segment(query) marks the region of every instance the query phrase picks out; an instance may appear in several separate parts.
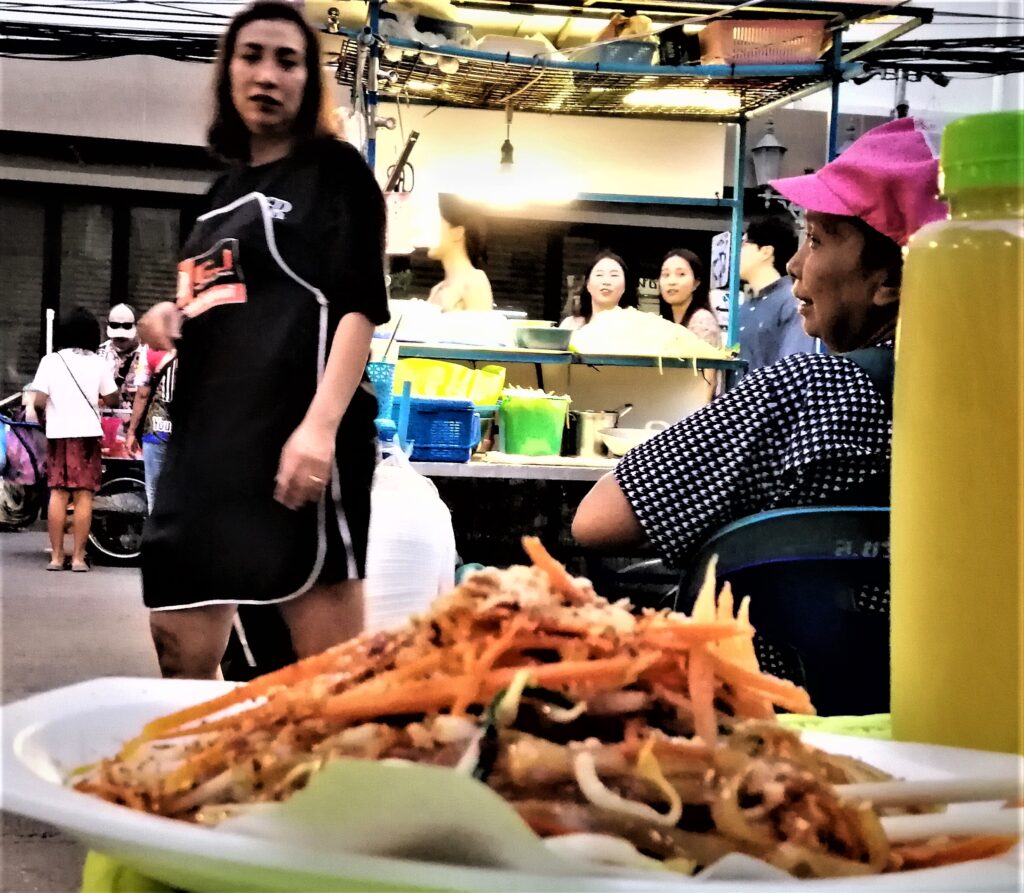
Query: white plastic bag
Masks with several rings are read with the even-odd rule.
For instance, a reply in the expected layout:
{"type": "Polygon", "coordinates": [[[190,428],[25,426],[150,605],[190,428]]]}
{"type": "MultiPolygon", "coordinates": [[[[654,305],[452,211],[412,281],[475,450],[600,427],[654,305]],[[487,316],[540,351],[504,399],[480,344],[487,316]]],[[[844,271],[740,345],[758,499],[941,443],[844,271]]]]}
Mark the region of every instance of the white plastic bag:
{"type": "Polygon", "coordinates": [[[402,625],[411,615],[425,612],[433,600],[453,587],[456,558],[456,548],[450,512],[431,481],[414,470],[403,453],[397,451],[378,465],[373,483],[365,582],[366,610],[366,630],[375,631],[402,625]]]}

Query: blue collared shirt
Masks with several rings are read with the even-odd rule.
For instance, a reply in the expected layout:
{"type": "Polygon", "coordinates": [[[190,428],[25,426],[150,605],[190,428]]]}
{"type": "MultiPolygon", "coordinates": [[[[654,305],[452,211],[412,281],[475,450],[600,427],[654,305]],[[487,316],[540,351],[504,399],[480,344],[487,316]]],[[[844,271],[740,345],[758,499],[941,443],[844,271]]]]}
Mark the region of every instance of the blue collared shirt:
{"type": "Polygon", "coordinates": [[[786,356],[797,353],[816,353],[815,340],[804,332],[796,298],[793,294],[793,284],[790,276],[783,276],[759,291],[740,307],[740,358],[749,362],[749,371],[769,365],[786,356]]]}

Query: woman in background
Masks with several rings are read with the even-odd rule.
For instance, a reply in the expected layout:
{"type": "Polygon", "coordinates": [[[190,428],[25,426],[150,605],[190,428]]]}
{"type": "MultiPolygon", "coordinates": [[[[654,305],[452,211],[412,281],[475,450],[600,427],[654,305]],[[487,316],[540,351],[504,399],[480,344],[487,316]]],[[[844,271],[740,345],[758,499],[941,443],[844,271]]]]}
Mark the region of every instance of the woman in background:
{"type": "Polygon", "coordinates": [[[661,316],[667,320],[686,327],[697,336],[715,347],[722,347],[722,331],[711,309],[703,264],[695,253],[686,249],[673,249],[666,254],[663,260],[659,280],[659,302],[661,316]]]}
{"type": "Polygon", "coordinates": [[[431,290],[428,301],[447,311],[467,310],[476,311],[488,311],[493,309],[493,296],[488,277],[480,267],[485,261],[485,230],[482,216],[459,199],[449,195],[441,195],[439,199],[441,222],[438,244],[429,249],[427,256],[442,263],[445,277],[431,290]]]}
{"type": "Polygon", "coordinates": [[[73,539],[71,571],[84,572],[90,570],[86,561],[86,545],[91,524],[93,498],[101,483],[101,448],[102,430],[98,405],[113,407],[120,403],[120,394],[108,361],[97,353],[100,343],[100,327],[94,315],[84,308],[75,308],[59,325],[56,337],[57,352],[42,357],[34,380],[26,389],[33,392],[36,410],[45,413],[48,461],[47,479],[50,490],[48,513],[48,529],[51,546],[51,558],[46,570],[60,571],[65,569],[64,528],[69,500],[74,506],[72,529],[73,539]]]}
{"type": "Polygon", "coordinates": [[[630,277],[628,267],[620,256],[610,251],[603,251],[597,255],[589,268],[582,287],[569,316],[562,320],[559,328],[576,330],[589,323],[599,313],[618,307],[637,307],[638,303],[635,281],[630,277]]]}

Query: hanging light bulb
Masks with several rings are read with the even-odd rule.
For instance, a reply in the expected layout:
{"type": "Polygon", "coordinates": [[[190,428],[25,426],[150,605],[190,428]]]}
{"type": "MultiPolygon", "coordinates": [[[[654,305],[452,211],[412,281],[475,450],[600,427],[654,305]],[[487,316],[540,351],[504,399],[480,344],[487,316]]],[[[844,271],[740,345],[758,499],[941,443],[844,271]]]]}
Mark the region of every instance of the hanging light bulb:
{"type": "Polygon", "coordinates": [[[513,159],[514,148],[510,140],[510,134],[513,112],[511,102],[506,105],[506,137],[500,149],[500,167],[502,171],[506,172],[510,171],[513,165],[514,157],[513,159]]]}

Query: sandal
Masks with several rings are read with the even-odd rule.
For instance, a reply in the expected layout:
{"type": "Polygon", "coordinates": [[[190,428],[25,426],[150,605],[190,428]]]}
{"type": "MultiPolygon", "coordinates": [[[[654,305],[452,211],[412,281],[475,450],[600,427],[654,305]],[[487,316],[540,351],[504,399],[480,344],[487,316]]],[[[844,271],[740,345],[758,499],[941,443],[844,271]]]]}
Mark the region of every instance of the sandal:
{"type": "Polygon", "coordinates": [[[51,562],[46,565],[46,571],[61,571],[65,570],[65,565],[63,561],[59,562],[51,562]]]}
{"type": "Polygon", "coordinates": [[[72,572],[77,572],[82,573],[90,571],[90,567],[86,562],[80,563],[75,563],[73,562],[71,566],[72,572]]]}

